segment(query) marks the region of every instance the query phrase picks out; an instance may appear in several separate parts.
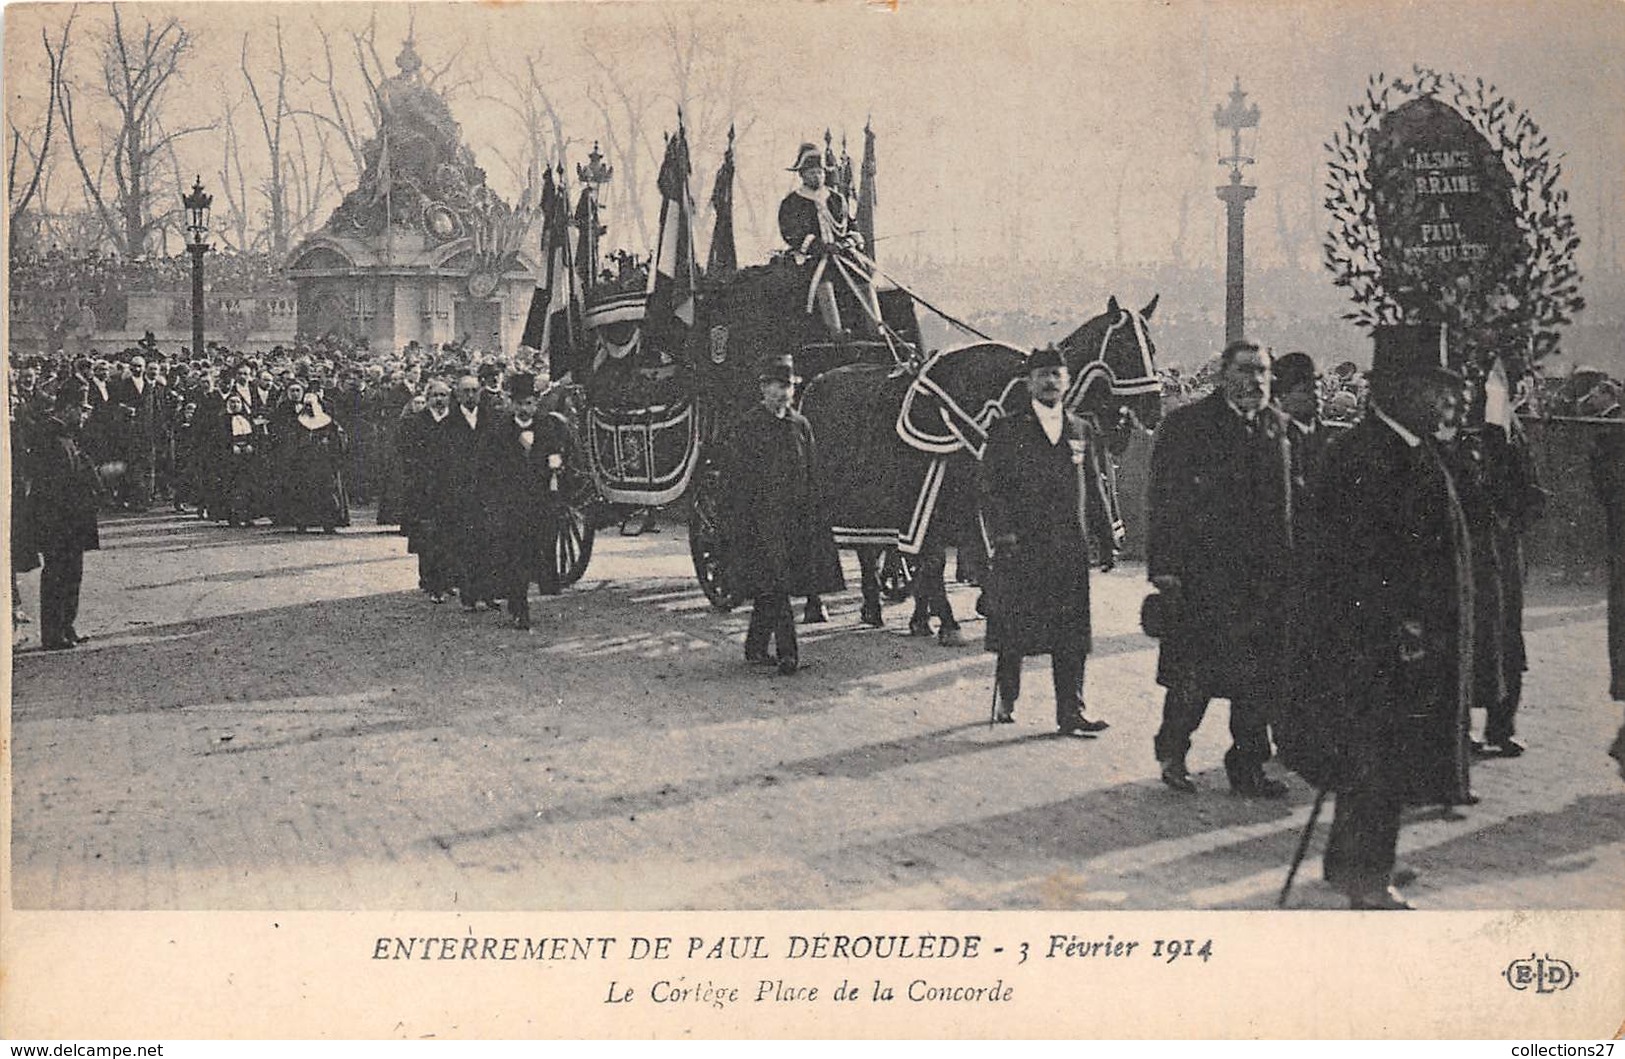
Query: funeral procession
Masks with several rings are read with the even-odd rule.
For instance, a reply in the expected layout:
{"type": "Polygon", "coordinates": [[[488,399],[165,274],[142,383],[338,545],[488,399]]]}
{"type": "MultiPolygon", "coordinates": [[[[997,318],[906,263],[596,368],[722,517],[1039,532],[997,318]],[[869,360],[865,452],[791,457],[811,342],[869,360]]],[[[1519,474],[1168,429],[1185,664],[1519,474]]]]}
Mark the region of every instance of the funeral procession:
{"type": "Polygon", "coordinates": [[[1449,4],[1329,5],[1085,4],[775,3],[763,5],[33,4],[6,11],[10,891],[17,909],[1619,910],[1625,898],[1625,8],[1574,0],[1575,18],[1489,18],[1464,35],[1449,4]]]}

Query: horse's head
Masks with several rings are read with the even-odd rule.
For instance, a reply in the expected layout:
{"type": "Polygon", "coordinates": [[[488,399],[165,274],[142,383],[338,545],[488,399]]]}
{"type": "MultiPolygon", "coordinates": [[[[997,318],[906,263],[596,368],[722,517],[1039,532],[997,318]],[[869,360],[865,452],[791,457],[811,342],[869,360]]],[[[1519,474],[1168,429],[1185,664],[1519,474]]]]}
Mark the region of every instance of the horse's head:
{"type": "Polygon", "coordinates": [[[1160,296],[1155,296],[1141,311],[1122,309],[1114,295],[1109,300],[1106,312],[1086,322],[1059,344],[1073,380],[1065,402],[1076,412],[1093,414],[1117,451],[1127,444],[1135,425],[1152,431],[1160,421],[1162,385],[1156,370],[1155,349],[1148,323],[1156,308],[1160,296]]]}

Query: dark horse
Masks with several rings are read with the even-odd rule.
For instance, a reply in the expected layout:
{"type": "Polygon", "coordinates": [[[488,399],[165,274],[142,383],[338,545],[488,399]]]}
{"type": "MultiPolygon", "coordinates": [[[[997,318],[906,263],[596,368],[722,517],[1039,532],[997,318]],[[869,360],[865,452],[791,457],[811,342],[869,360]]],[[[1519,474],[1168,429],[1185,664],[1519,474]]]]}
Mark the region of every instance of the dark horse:
{"type": "MultiPolygon", "coordinates": [[[[863,623],[881,625],[880,561],[889,548],[917,558],[911,632],[929,636],[931,615],[939,618],[939,639],[948,646],[963,642],[944,584],[946,549],[951,545],[981,560],[989,550],[977,514],[976,470],[991,423],[1027,401],[1023,350],[988,341],[934,354],[915,376],[870,364],[853,364],[820,374],[807,387],[801,405],[818,438],[825,497],[829,498],[837,543],[857,548],[862,569],[863,623]]],[[[1072,379],[1065,405],[1093,422],[1115,454],[1124,450],[1136,429],[1154,429],[1161,415],[1161,389],[1148,322],[1156,307],[1156,297],[1140,312],[1121,308],[1113,296],[1105,313],[1088,321],[1059,343],[1072,379]]],[[[1106,483],[1115,508],[1115,479],[1106,483]]]]}

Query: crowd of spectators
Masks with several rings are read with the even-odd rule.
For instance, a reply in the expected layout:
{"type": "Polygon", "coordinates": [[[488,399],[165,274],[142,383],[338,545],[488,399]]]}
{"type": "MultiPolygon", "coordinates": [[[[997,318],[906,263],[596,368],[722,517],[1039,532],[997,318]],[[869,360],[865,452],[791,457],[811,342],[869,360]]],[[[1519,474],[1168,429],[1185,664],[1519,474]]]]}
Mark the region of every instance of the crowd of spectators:
{"type": "MultiPolygon", "coordinates": [[[[125,258],[114,252],[103,253],[94,249],[74,254],[55,246],[45,251],[13,247],[10,256],[10,283],[12,291],[71,292],[95,295],[136,291],[189,292],[191,280],[191,255],[184,253],[174,255],[146,254],[125,258]]],[[[205,275],[206,289],[254,293],[287,286],[276,259],[268,254],[215,249],[208,254],[205,275]]]]}

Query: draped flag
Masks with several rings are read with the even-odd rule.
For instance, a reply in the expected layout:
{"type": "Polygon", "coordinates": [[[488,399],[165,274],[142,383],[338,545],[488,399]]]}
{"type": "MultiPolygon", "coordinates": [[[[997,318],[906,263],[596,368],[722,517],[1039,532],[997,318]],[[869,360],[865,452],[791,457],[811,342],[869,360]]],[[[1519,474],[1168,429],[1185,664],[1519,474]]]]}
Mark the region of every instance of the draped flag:
{"type": "MultiPolygon", "coordinates": [[[[696,317],[698,270],[693,237],[693,209],[688,182],[691,169],[686,135],[679,112],[678,130],[667,142],[666,151],[657,182],[662,198],[659,237],[653,267],[650,271],[646,315],[647,326],[653,334],[670,335],[671,331],[692,328],[696,317]]],[[[682,340],[674,336],[667,339],[675,346],[682,340]]]]}
{"type": "Polygon", "coordinates": [[[551,376],[561,378],[572,370],[576,350],[575,338],[579,331],[580,295],[571,257],[568,198],[562,186],[562,169],[557,183],[551,169],[545,171],[542,192],[544,277],[533,296],[522,342],[547,356],[551,376]]]}
{"type": "Polygon", "coordinates": [[[715,214],[713,235],[709,250],[706,270],[708,275],[714,278],[727,275],[737,270],[737,258],[733,227],[734,131],[730,125],[728,146],[718,172],[710,201],[715,214]]]}
{"type": "Polygon", "coordinates": [[[864,149],[861,165],[861,184],[858,196],[855,224],[864,241],[864,250],[872,260],[879,260],[875,240],[877,192],[875,184],[877,166],[875,152],[875,136],[870,124],[866,120],[864,149]]]}

